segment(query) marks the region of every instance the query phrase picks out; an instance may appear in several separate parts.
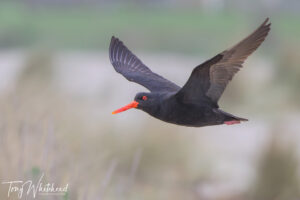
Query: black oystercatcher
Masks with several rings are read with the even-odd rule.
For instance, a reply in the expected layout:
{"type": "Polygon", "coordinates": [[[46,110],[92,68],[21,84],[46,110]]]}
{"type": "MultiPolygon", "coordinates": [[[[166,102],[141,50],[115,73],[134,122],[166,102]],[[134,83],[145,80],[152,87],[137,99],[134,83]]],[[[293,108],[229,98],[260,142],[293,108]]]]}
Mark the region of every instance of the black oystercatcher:
{"type": "Polygon", "coordinates": [[[167,122],[185,126],[198,127],[213,125],[225,124],[229,125],[239,123],[247,120],[222,111],[218,105],[218,101],[225,89],[228,83],[240,69],[248,56],[258,48],[265,39],[269,32],[271,23],[268,23],[268,17],[253,33],[232,47],[213,57],[195,68],[192,72],[188,80],[182,88],[152,71],[139,59],[116,37],[112,37],[109,50],[110,60],[115,70],[123,75],[127,79],[142,85],[151,91],[149,92],[141,92],[136,95],[133,102],[113,112],[115,114],[133,108],[141,109],[154,117],[167,122]]]}

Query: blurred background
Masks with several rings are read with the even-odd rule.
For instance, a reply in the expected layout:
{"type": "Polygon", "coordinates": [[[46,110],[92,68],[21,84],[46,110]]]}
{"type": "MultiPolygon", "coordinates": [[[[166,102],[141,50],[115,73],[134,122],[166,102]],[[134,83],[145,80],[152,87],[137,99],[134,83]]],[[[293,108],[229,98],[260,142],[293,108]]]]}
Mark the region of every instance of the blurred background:
{"type": "MultiPolygon", "coordinates": [[[[221,200],[300,200],[300,92],[300,0],[190,0],[186,1],[172,0],[151,1],[141,0],[112,1],[98,0],[0,0],[0,181],[23,180],[37,180],[44,173],[44,182],[54,182],[57,186],[69,184],[68,191],[62,196],[39,196],[35,199],[93,199],[180,200],[184,199],[221,200]],[[112,111],[132,101],[136,93],[148,90],[138,85],[129,82],[114,70],[109,61],[108,52],[109,43],[112,35],[118,37],[151,69],[182,86],[195,66],[238,42],[259,26],[267,16],[272,23],[271,31],[266,40],[256,52],[248,58],[243,68],[229,85],[219,103],[224,110],[239,116],[248,118],[249,122],[231,126],[224,125],[201,128],[188,128],[165,123],[137,110],[132,110],[116,115],[111,115],[112,111]]],[[[8,185],[0,184],[0,199],[7,199],[8,185]]],[[[25,200],[34,197],[22,195],[25,200]]],[[[17,199],[16,194],[8,199],[17,199]]]]}

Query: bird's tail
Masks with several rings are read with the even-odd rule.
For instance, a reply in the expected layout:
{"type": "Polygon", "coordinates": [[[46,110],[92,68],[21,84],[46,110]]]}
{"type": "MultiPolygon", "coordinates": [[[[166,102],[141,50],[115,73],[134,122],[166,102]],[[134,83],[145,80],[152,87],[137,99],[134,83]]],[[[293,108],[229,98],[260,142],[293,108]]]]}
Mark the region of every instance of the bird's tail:
{"type": "Polygon", "coordinates": [[[239,121],[250,121],[248,119],[239,117],[235,117],[235,119],[237,119],[239,121]]]}
{"type": "Polygon", "coordinates": [[[235,116],[231,114],[221,110],[222,109],[218,109],[220,113],[221,112],[223,115],[224,113],[225,119],[224,121],[236,120],[237,121],[250,121],[248,119],[235,116]]]}

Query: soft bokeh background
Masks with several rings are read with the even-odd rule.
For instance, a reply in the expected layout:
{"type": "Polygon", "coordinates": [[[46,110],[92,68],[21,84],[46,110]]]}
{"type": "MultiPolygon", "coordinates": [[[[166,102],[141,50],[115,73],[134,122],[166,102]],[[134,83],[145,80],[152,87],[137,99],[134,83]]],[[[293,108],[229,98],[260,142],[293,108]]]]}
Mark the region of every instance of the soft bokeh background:
{"type": "MultiPolygon", "coordinates": [[[[62,196],[38,196],[37,199],[94,199],[179,200],[186,199],[217,200],[300,200],[299,164],[300,155],[300,2],[296,0],[191,0],[185,1],[173,0],[153,1],[139,0],[115,1],[95,0],[0,0],[0,181],[21,180],[37,180],[44,173],[44,182],[54,182],[57,186],[69,184],[69,191],[62,196]],[[148,91],[143,87],[129,82],[115,72],[108,59],[108,46],[112,35],[117,36],[153,70],[180,85],[184,84],[195,66],[238,42],[263,22],[266,17],[270,17],[272,29],[265,42],[247,61],[243,68],[229,85],[219,103],[223,109],[238,116],[249,118],[249,122],[231,126],[224,125],[201,128],[180,127],[157,120],[140,111],[133,110],[117,115],[111,115],[111,111],[130,102],[137,92],[148,91]]],[[[0,184],[0,199],[7,199],[8,185],[0,184]]],[[[10,199],[18,198],[14,194],[10,199]]]]}

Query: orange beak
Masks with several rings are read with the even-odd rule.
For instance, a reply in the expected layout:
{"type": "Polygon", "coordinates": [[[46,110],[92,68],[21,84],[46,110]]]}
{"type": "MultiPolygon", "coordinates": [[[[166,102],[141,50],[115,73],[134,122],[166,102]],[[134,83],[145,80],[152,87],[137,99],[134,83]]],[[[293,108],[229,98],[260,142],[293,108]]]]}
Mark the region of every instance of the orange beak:
{"type": "Polygon", "coordinates": [[[127,110],[132,108],[136,108],[137,107],[139,103],[135,101],[134,101],[129,104],[123,107],[112,112],[112,114],[116,114],[127,110]]]}

